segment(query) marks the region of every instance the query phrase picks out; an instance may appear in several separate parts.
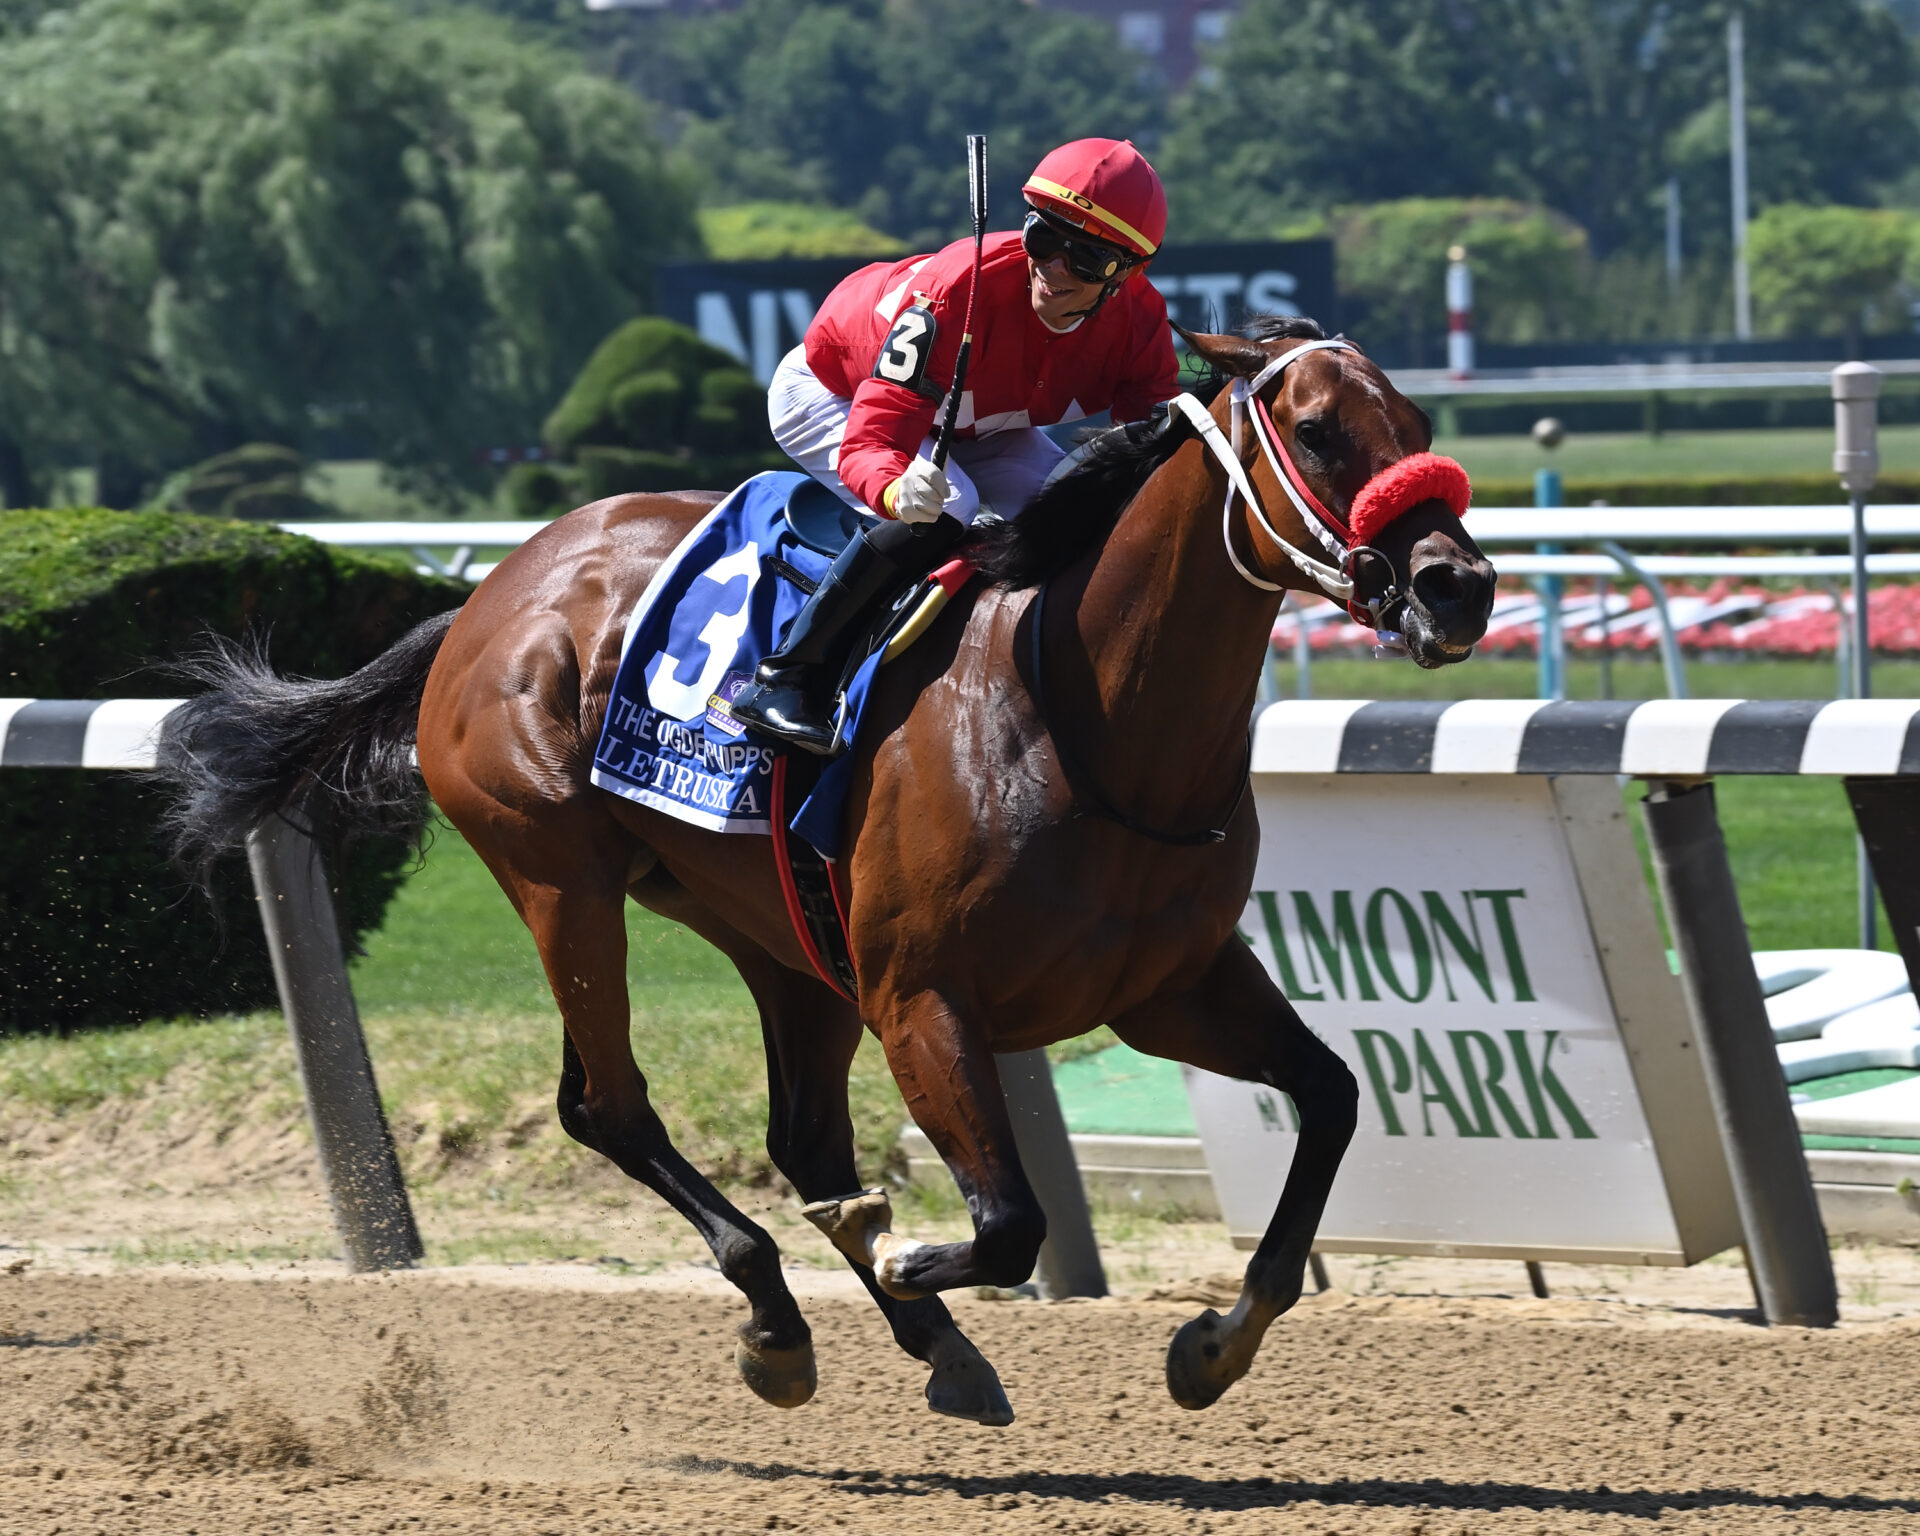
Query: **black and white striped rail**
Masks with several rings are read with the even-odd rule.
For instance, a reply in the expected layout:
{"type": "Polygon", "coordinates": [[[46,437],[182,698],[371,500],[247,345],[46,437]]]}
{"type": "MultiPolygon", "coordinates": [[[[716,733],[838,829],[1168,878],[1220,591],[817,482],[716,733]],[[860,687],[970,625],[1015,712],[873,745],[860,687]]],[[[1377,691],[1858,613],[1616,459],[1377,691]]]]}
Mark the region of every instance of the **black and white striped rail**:
{"type": "Polygon", "coordinates": [[[93,701],[0,698],[0,767],[147,770],[154,768],[157,735],[163,719],[184,701],[176,699],[128,699],[93,701]]]}
{"type": "MultiPolygon", "coordinates": [[[[1629,701],[1470,700],[1455,702],[1335,700],[1283,701],[1265,707],[1256,723],[1253,770],[1262,773],[1584,773],[1644,776],[1771,775],[1920,776],[1920,700],[1696,700],[1629,701]]],[[[151,770],[158,730],[180,699],[85,701],[0,698],[0,766],[151,770]]]]}
{"type": "Polygon", "coordinates": [[[1252,766],[1256,773],[1620,774],[1659,777],[1690,777],[1721,774],[1887,776],[1920,775],[1920,699],[1831,700],[1667,700],[1643,701],[1470,700],[1457,702],[1326,700],[1283,701],[1267,706],[1257,717],[1252,766]]]}

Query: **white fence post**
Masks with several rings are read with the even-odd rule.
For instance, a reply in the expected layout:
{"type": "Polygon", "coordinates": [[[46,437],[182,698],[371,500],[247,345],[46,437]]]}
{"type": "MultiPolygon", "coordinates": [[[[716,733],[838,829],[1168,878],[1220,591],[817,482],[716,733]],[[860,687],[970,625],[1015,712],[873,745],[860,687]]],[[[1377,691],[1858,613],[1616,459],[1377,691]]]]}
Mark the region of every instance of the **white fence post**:
{"type": "MultiPolygon", "coordinates": [[[[1851,502],[1850,552],[1853,566],[1853,603],[1851,649],[1854,698],[1865,699],[1871,697],[1871,652],[1865,501],[1877,478],[1877,402],[1882,380],[1881,371],[1864,362],[1850,361],[1833,370],[1831,388],[1835,411],[1834,468],[1851,502]]],[[[1857,842],[1858,923],[1861,948],[1876,948],[1877,913],[1872,871],[1864,838],[1857,842]]]]}
{"type": "Polygon", "coordinates": [[[1473,330],[1473,289],[1472,274],[1464,247],[1455,244],[1448,252],[1449,264],[1446,276],[1446,293],[1448,312],[1448,371],[1453,378],[1464,380],[1473,374],[1475,367],[1475,350],[1473,330]]]}

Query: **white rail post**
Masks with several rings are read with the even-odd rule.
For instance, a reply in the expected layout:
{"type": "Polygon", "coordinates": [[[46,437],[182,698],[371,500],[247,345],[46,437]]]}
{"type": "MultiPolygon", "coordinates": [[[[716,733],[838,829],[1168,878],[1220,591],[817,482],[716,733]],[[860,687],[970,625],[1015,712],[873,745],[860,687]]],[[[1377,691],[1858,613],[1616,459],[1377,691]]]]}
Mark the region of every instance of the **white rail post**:
{"type": "Polygon", "coordinates": [[[1464,246],[1454,245],[1448,251],[1449,264],[1446,275],[1446,295],[1448,311],[1448,370],[1453,379],[1465,380],[1473,374],[1475,367],[1475,350],[1473,330],[1473,291],[1472,274],[1464,246]]]}
{"type": "Polygon", "coordinates": [[[295,1048],[310,1120],[336,1226],[351,1271],[410,1268],[424,1253],[380,1100],[346,968],[324,862],[314,838],[282,817],[271,817],[249,835],[248,854],[272,964],[295,1048]]]}
{"type": "MultiPolygon", "coordinates": [[[[1831,388],[1835,411],[1834,469],[1851,501],[1850,551],[1853,565],[1853,603],[1851,649],[1854,698],[1863,700],[1871,696],[1870,673],[1871,652],[1865,516],[1866,497],[1878,477],[1877,402],[1883,377],[1878,369],[1862,361],[1848,361],[1833,370],[1831,388]]],[[[1877,913],[1872,870],[1864,839],[1857,839],[1859,933],[1861,948],[1876,948],[1877,913]]]]}
{"type": "Polygon", "coordinates": [[[1744,77],[1744,32],[1742,15],[1736,10],[1727,20],[1728,81],[1730,132],[1730,196],[1732,215],[1733,275],[1736,339],[1744,341],[1752,340],[1752,314],[1747,249],[1750,210],[1744,77]]]}

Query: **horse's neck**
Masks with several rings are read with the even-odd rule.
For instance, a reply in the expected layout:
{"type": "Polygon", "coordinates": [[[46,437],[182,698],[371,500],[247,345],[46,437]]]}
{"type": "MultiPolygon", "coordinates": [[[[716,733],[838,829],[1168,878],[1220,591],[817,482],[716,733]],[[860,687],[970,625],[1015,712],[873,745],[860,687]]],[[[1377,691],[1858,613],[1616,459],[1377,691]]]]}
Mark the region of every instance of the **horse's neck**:
{"type": "MultiPolygon", "coordinates": [[[[1226,483],[1198,442],[1186,445],[1149,480],[1097,555],[1074,605],[1073,631],[1068,641],[1076,706],[1093,706],[1098,717],[1080,724],[1095,735],[1101,749],[1097,776],[1114,800],[1173,812],[1219,792],[1239,772],[1244,741],[1280,597],[1254,588],[1233,571],[1221,543],[1220,509],[1226,483]]],[[[1050,635],[1066,629],[1049,622],[1050,635]]]]}

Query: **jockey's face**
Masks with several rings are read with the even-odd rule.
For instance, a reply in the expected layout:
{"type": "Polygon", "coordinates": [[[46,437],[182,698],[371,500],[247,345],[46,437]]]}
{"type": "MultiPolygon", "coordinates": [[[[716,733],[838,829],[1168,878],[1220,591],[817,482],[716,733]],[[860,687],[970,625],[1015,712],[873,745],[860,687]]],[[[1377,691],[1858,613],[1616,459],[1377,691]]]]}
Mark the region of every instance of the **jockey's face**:
{"type": "Polygon", "coordinates": [[[1061,330],[1071,325],[1078,314],[1091,308],[1099,298],[1102,283],[1082,281],[1070,271],[1064,256],[1057,256],[1043,265],[1028,256],[1030,297],[1032,307],[1037,316],[1052,329],[1061,330]]]}

